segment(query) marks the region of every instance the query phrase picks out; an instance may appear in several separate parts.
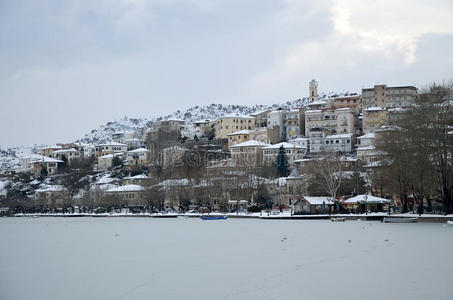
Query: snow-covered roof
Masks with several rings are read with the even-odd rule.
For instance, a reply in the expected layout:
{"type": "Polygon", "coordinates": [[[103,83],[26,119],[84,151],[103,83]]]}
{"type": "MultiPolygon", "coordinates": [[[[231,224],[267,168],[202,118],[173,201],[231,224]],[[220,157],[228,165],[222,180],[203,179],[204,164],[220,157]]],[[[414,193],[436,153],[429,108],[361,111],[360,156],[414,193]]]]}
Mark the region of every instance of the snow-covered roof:
{"type": "Polygon", "coordinates": [[[122,153],[116,153],[112,154],[108,154],[103,156],[98,157],[98,159],[102,159],[113,158],[117,156],[118,156],[118,157],[122,155],[122,153]]]}
{"type": "Polygon", "coordinates": [[[379,204],[390,203],[390,200],[383,198],[378,197],[370,195],[357,195],[357,196],[350,198],[344,201],[344,203],[361,203],[366,204],[364,203],[373,204],[379,204]]]}
{"type": "Polygon", "coordinates": [[[74,148],[69,148],[71,149],[63,149],[54,151],[53,154],[67,153],[72,152],[77,152],[79,151],[74,148]]]}
{"type": "Polygon", "coordinates": [[[187,186],[191,183],[189,179],[185,178],[181,178],[183,179],[169,179],[162,181],[157,184],[160,186],[187,186]]]}
{"type": "Polygon", "coordinates": [[[136,138],[132,138],[128,139],[125,139],[124,142],[140,142],[140,139],[136,138]]]}
{"type": "Polygon", "coordinates": [[[303,198],[312,205],[322,205],[323,203],[327,205],[332,204],[333,204],[333,201],[331,199],[331,197],[325,196],[318,197],[310,196],[304,196],[303,198]]]}
{"type": "Polygon", "coordinates": [[[351,108],[345,107],[343,108],[338,108],[334,110],[336,111],[351,111],[351,108]]]}
{"type": "Polygon", "coordinates": [[[130,153],[139,153],[144,152],[148,152],[150,151],[144,148],[137,148],[139,149],[135,149],[127,152],[130,153]]]}
{"type": "Polygon", "coordinates": [[[323,111],[321,110],[308,110],[304,112],[306,113],[304,114],[322,113],[321,112],[323,111]]]}
{"type": "Polygon", "coordinates": [[[300,138],[296,138],[289,141],[291,142],[306,141],[310,140],[308,139],[310,138],[302,137],[298,137],[300,138]]]}
{"type": "Polygon", "coordinates": [[[453,131],[449,131],[448,133],[449,135],[453,135],[453,131]]]}
{"type": "Polygon", "coordinates": [[[352,136],[352,134],[337,134],[333,135],[330,135],[326,136],[326,139],[342,139],[351,138],[352,136]]]}
{"type": "Polygon", "coordinates": [[[233,135],[246,134],[250,134],[250,131],[248,130],[241,130],[239,131],[238,131],[228,134],[228,136],[233,135]]]}
{"type": "Polygon", "coordinates": [[[357,137],[357,139],[371,139],[375,138],[375,133],[367,133],[367,134],[357,137]]]}
{"type": "Polygon", "coordinates": [[[172,121],[181,122],[185,122],[185,120],[176,118],[170,118],[165,121],[172,121]]]}
{"type": "Polygon", "coordinates": [[[68,190],[64,187],[60,185],[46,185],[48,186],[44,186],[34,191],[37,192],[53,192],[64,191],[68,190]]]}
{"type": "Polygon", "coordinates": [[[256,146],[264,147],[268,146],[268,144],[255,140],[250,140],[245,142],[231,146],[230,148],[247,147],[258,147],[256,146]]]}
{"type": "Polygon", "coordinates": [[[142,191],[146,189],[142,186],[131,184],[127,185],[119,186],[118,187],[112,188],[107,190],[106,192],[129,192],[142,191]]]}
{"type": "Polygon", "coordinates": [[[381,111],[386,109],[382,107],[381,107],[369,107],[364,110],[366,111],[381,111]]]}
{"type": "Polygon", "coordinates": [[[360,151],[370,151],[375,150],[375,146],[371,145],[363,147],[359,147],[355,150],[360,151]]]}
{"type": "Polygon", "coordinates": [[[98,146],[128,146],[125,144],[112,141],[107,143],[102,144],[98,144],[98,146]]]}
{"type": "Polygon", "coordinates": [[[281,148],[282,145],[284,149],[294,148],[299,149],[303,149],[303,147],[290,143],[286,142],[282,142],[280,143],[266,146],[264,149],[277,149],[281,148]]]}
{"type": "Polygon", "coordinates": [[[323,105],[327,104],[327,101],[325,100],[317,100],[319,101],[315,101],[308,103],[308,106],[317,105],[323,105]]]}
{"type": "Polygon", "coordinates": [[[255,113],[250,114],[251,116],[255,116],[259,115],[263,113],[269,112],[271,110],[269,109],[264,109],[266,110],[262,110],[254,112],[255,113]]]}
{"type": "Polygon", "coordinates": [[[205,124],[211,122],[211,121],[210,119],[207,119],[203,120],[199,120],[192,122],[195,124],[205,124]]]}
{"type": "Polygon", "coordinates": [[[131,177],[127,177],[124,179],[145,179],[149,178],[147,175],[143,174],[138,174],[140,175],[136,175],[131,177]]]}
{"type": "Polygon", "coordinates": [[[33,157],[30,162],[31,164],[36,163],[61,163],[64,161],[56,159],[44,156],[38,155],[33,155],[33,157]]]}
{"type": "Polygon", "coordinates": [[[53,145],[49,145],[51,146],[47,146],[41,147],[41,150],[50,149],[61,149],[62,147],[63,146],[53,145]]]}
{"type": "Polygon", "coordinates": [[[254,119],[254,117],[247,115],[236,113],[231,113],[229,114],[224,115],[220,118],[235,118],[250,119],[254,119]]]}

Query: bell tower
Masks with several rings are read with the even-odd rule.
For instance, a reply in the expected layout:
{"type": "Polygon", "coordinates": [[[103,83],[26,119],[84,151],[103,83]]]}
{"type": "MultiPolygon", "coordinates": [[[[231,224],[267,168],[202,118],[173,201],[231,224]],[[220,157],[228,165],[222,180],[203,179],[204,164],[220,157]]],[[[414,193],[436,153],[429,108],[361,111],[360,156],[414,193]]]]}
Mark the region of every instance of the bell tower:
{"type": "Polygon", "coordinates": [[[317,101],[318,97],[318,89],[317,91],[318,83],[314,80],[316,79],[312,79],[309,83],[309,101],[310,103],[316,101],[317,101]]]}

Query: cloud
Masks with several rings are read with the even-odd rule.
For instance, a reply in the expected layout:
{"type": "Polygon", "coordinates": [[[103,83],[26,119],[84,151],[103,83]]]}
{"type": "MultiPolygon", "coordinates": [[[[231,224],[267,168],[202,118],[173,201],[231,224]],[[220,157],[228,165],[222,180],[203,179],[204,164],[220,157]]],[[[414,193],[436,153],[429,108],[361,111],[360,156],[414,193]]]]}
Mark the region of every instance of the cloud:
{"type": "MultiPolygon", "coordinates": [[[[271,65],[254,75],[250,80],[248,93],[275,94],[286,89],[293,89],[297,85],[301,85],[301,96],[305,96],[306,83],[312,76],[320,79],[321,86],[327,82],[327,87],[348,90],[354,84],[356,88],[373,80],[393,80],[392,74],[410,70],[415,66],[420,66],[428,63],[418,47],[425,36],[434,34],[448,39],[453,32],[453,27],[450,23],[453,12],[453,4],[449,0],[432,2],[422,1],[383,0],[377,1],[347,0],[320,1],[317,6],[308,8],[296,1],[287,1],[287,8],[279,15],[284,16],[281,22],[295,26],[313,24],[307,28],[315,33],[308,38],[293,36],[294,40],[288,47],[281,50],[271,65]],[[321,22],[318,18],[329,21],[329,30],[318,30],[317,25],[321,22]],[[366,78],[367,81],[353,82],[353,78],[366,78]],[[345,83],[349,75],[353,84],[345,83]],[[341,80],[337,76],[344,76],[341,80]]],[[[414,80],[413,74],[408,74],[407,79],[414,80]]]]}

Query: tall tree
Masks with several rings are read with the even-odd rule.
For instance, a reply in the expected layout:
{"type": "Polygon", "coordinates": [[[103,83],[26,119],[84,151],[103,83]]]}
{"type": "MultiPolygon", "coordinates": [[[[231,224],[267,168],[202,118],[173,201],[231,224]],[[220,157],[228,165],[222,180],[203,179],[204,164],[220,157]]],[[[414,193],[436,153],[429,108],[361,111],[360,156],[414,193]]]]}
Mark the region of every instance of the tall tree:
{"type": "Polygon", "coordinates": [[[277,172],[279,177],[284,177],[288,176],[288,159],[284,148],[283,145],[279,148],[279,152],[276,161],[277,168],[277,172]]]}
{"type": "Polygon", "coordinates": [[[424,200],[427,200],[429,208],[431,197],[437,194],[441,197],[445,213],[453,213],[453,182],[452,159],[453,154],[452,139],[448,132],[453,124],[453,82],[441,85],[433,84],[420,93],[415,105],[401,112],[392,124],[392,129],[380,132],[376,142],[377,148],[384,151],[387,155],[390,163],[388,180],[390,185],[394,187],[394,192],[398,193],[403,204],[403,211],[407,211],[407,196],[411,194],[419,206],[419,214],[423,213],[424,200]]]}

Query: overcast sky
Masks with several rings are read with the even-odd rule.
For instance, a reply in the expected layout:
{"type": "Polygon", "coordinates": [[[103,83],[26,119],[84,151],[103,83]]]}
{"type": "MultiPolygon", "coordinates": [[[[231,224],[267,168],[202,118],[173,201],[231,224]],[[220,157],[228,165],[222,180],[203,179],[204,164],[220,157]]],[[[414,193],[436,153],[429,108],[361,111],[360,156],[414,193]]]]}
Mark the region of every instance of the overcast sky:
{"type": "Polygon", "coordinates": [[[267,0],[181,0],[119,1],[1,0],[0,6],[0,147],[74,141],[106,121],[124,117],[153,117],[194,106],[213,103],[234,104],[269,104],[308,96],[308,82],[314,77],[319,83],[320,92],[360,91],[375,84],[422,86],[430,82],[447,80],[453,78],[453,0],[386,0],[382,1],[346,0],[289,1],[267,0]]]}

